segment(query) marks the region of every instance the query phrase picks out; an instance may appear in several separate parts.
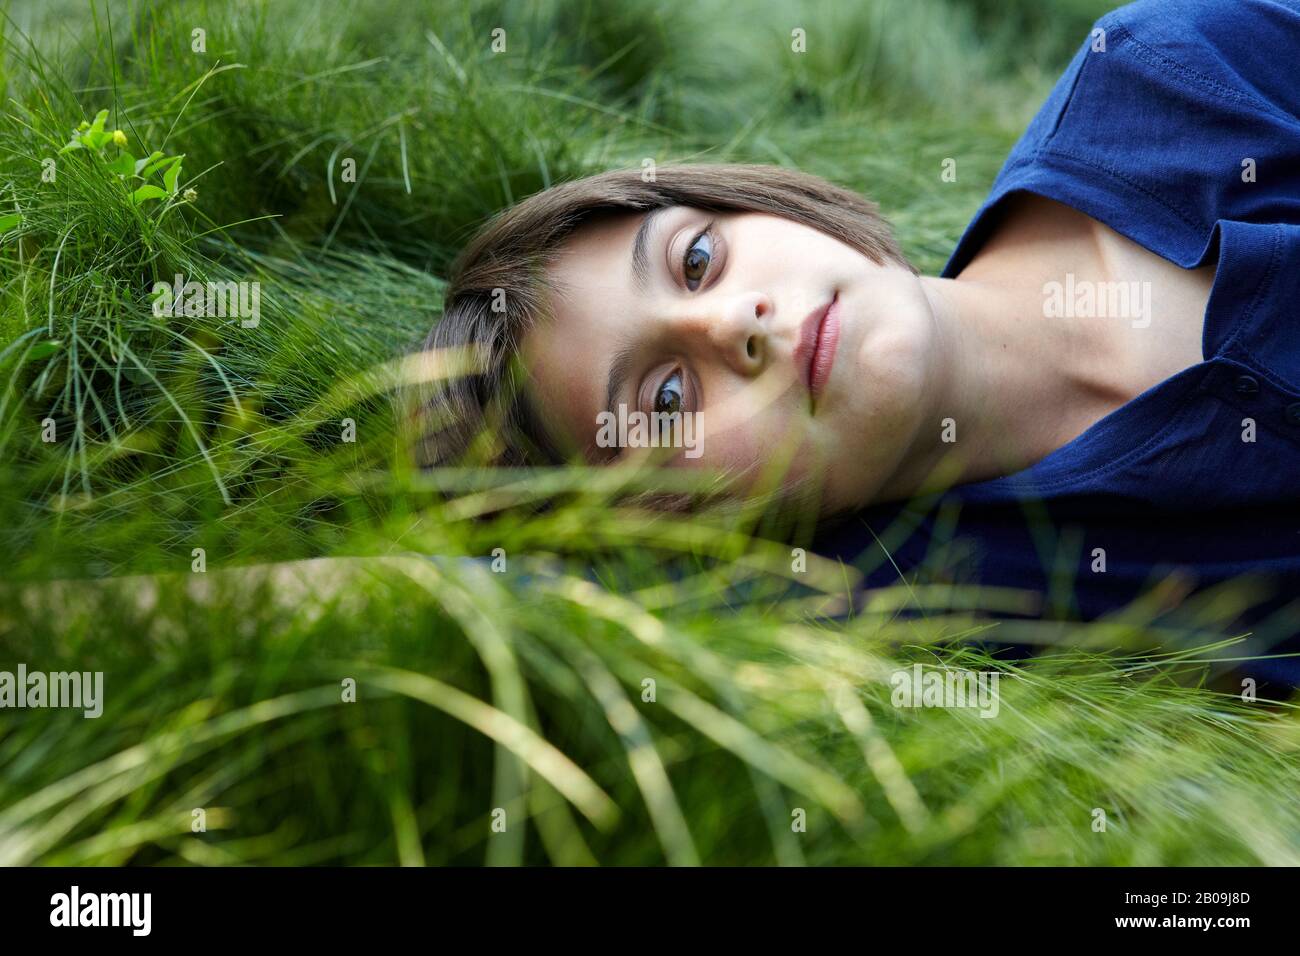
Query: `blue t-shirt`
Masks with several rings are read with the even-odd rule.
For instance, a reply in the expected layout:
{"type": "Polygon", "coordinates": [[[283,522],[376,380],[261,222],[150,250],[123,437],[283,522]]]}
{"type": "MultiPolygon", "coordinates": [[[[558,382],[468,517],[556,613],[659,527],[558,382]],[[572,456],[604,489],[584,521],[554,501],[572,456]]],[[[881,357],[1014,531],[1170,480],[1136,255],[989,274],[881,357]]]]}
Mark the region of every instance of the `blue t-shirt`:
{"type": "MultiPolygon", "coordinates": [[[[1071,206],[1182,268],[1219,261],[1203,324],[1202,361],[1146,391],[1028,469],[901,504],[871,507],[823,533],[817,547],[867,570],[867,587],[946,581],[1029,590],[1034,600],[1017,611],[1034,617],[1091,619],[1117,610],[1143,593],[1157,606],[1192,595],[1156,622],[1200,621],[1221,634],[1255,633],[1231,655],[1300,650],[1300,4],[1273,0],[1147,0],[1118,9],[1100,19],[1007,160],[941,275],[954,278],[980,249],[1006,196],[1024,190],[1071,206]],[[1243,575],[1251,576],[1239,604],[1204,591],[1243,575]],[[1148,590],[1174,572],[1164,597],[1148,590]]],[[[1252,666],[1260,676],[1300,685],[1300,663],[1285,660],[1252,666]]]]}

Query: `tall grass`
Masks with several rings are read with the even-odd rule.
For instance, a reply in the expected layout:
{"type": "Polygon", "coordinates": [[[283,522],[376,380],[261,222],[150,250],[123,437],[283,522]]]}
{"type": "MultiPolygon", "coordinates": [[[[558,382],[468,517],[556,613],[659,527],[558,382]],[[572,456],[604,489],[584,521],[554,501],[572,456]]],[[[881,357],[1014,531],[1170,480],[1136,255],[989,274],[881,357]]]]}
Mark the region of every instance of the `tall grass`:
{"type": "Polygon", "coordinates": [[[745,510],[688,519],[611,505],[615,479],[570,468],[521,475],[414,470],[406,453],[403,396],[431,369],[402,359],[437,318],[446,266],[466,234],[492,211],[552,182],[612,166],[695,157],[790,163],[858,188],[883,204],[911,257],[925,270],[940,266],[1026,118],[1101,7],[943,2],[731,6],[719,3],[343,4],[288,2],[14,5],[5,23],[0,214],[22,217],[0,237],[0,554],[0,668],[104,671],[107,701],[98,720],[53,710],[0,712],[0,863],[190,863],[1296,863],[1300,857],[1300,726],[1290,705],[1249,703],[1209,689],[1205,677],[1241,649],[1151,629],[1141,609],[1097,625],[992,624],[977,612],[1020,596],[898,586],[851,605],[858,570],[817,561],[794,574],[788,545],[765,539],[763,517],[745,510]],[[892,707],[890,674],[913,663],[1002,674],[1000,714],[892,707]],[[174,276],[261,282],[261,323],[152,315],[149,288],[174,276]],[[105,164],[120,150],[185,154],[177,197],[138,204],[105,164]],[[60,154],[76,126],[104,109],[127,145],[60,154]],[[1012,663],[980,643],[1001,636],[1045,648],[1036,659],[1012,663]],[[958,158],[958,182],[940,183],[943,158],[958,158]],[[808,54],[790,54],[792,29],[807,31],[808,54]],[[206,30],[206,53],[192,52],[192,29],[206,30]],[[490,50],[494,28],[505,29],[506,52],[490,50]]]}

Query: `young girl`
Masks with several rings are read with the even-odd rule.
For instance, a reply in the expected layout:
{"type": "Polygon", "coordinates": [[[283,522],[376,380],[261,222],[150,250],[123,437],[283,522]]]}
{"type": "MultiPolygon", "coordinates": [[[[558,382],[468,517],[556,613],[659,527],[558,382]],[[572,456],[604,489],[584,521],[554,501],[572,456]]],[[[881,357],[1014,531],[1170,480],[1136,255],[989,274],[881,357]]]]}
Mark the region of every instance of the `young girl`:
{"type": "MultiPolygon", "coordinates": [[[[729,494],[755,494],[778,468],[785,495],[818,509],[821,551],[858,562],[874,585],[935,578],[1029,589],[1041,595],[1043,616],[1092,618],[1127,604],[1148,585],[1163,581],[1167,601],[1246,575],[1251,589],[1198,609],[1224,626],[1255,626],[1254,653],[1300,633],[1300,89],[1300,8],[1280,3],[1135,3],[1101,19],[1015,148],[939,277],[920,276],[910,267],[873,203],[829,183],[788,169],[748,166],[685,166],[597,175],[536,194],[490,222],[463,253],[428,348],[477,348],[483,373],[453,381],[433,398],[424,455],[430,465],[460,460],[483,432],[496,463],[613,462],[638,455],[636,431],[604,428],[617,415],[695,415],[699,449],[665,449],[668,467],[722,474],[729,494]]],[[[1259,667],[1262,676],[1296,680],[1281,664],[1259,667]]]]}

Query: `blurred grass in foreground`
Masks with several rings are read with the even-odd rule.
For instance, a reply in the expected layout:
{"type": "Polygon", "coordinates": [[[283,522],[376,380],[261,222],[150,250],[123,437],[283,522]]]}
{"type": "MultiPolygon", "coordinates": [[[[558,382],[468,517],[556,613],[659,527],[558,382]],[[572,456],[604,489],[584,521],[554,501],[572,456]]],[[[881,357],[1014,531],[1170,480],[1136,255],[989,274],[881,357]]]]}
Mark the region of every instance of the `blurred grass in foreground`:
{"type": "MultiPolygon", "coordinates": [[[[468,231],[496,209],[554,181],[614,166],[700,157],[794,164],[859,189],[881,203],[919,267],[938,269],[1051,80],[1102,6],[939,2],[731,6],[721,3],[340,5],[294,2],[14,6],[5,29],[0,214],[22,217],[0,237],[0,553],[0,669],[104,670],[106,711],[97,721],[54,710],[0,713],[0,863],[979,863],[1300,863],[1300,726],[1290,705],[1249,705],[1203,686],[1240,648],[1147,628],[1142,608],[1096,626],[985,622],[975,612],[1018,596],[899,585],[844,616],[856,571],[815,561],[797,578],[760,516],[744,512],[686,519],[609,505],[617,478],[568,469],[529,475],[413,471],[403,450],[403,397],[427,369],[400,360],[437,318],[444,269],[468,231]],[[182,153],[191,202],[132,204],[119,182],[81,153],[57,154],[75,126],[105,108],[133,154],[182,153]],[[889,674],[912,663],[1004,673],[1001,714],[891,706],[889,674]],[[260,325],[205,318],[154,319],[147,290],[174,276],[262,282],[260,325]],[[1047,648],[1043,657],[1012,665],[961,641],[998,635],[1047,648]],[[504,548],[508,571],[494,575],[476,560],[504,548]],[[808,30],[808,54],[789,55],[792,27],[808,30]],[[946,156],[958,158],[957,184],[937,177],[946,156]],[[489,52],[494,27],[507,29],[507,53],[489,52]],[[190,832],[192,809],[207,809],[207,833],[190,832]],[[206,29],[207,53],[190,51],[193,28],[206,29]],[[57,180],[41,182],[42,160],[56,155],[57,180]],[[357,703],[340,703],[344,679],[357,681],[357,703]],[[492,809],[506,810],[506,833],[490,832],[492,809]],[[356,443],[340,441],[343,419],[356,422],[356,443]],[[40,441],[48,417],[61,440],[40,441]],[[189,571],[202,548],[208,573],[189,571]],[[339,174],[355,158],[357,183],[339,174]]],[[[1206,632],[1231,609],[1231,597],[1203,603],[1206,632]]]]}

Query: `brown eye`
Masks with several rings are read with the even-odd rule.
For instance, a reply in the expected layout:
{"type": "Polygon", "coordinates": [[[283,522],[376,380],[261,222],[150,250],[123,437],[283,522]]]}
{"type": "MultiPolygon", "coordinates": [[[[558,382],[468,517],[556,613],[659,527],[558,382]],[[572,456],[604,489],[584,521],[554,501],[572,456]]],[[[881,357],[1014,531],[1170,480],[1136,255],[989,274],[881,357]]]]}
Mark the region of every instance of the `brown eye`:
{"type": "Polygon", "coordinates": [[[670,414],[683,411],[684,401],[684,388],[680,371],[674,371],[659,387],[655,394],[654,405],[654,411],[659,413],[670,414]]]}
{"type": "Polygon", "coordinates": [[[712,256],[713,242],[707,229],[698,235],[687,250],[683,258],[683,272],[687,288],[692,291],[698,289],[700,283],[706,275],[712,256]]]}

